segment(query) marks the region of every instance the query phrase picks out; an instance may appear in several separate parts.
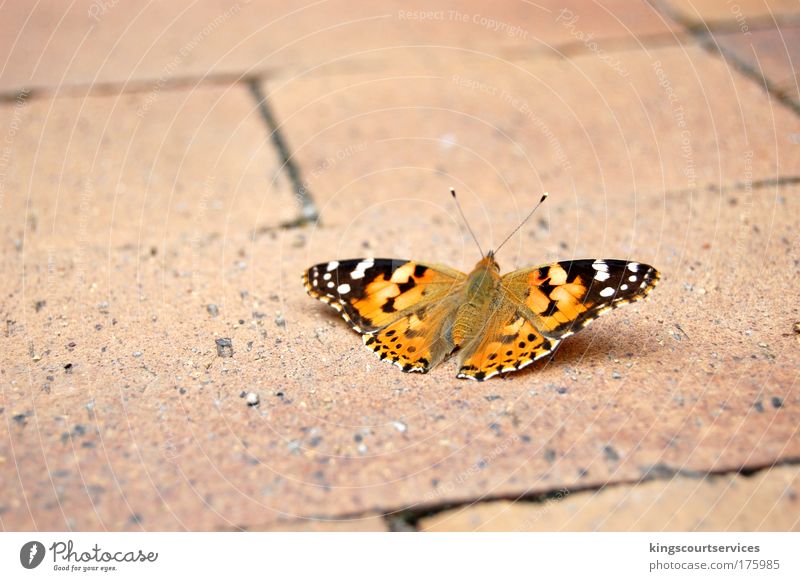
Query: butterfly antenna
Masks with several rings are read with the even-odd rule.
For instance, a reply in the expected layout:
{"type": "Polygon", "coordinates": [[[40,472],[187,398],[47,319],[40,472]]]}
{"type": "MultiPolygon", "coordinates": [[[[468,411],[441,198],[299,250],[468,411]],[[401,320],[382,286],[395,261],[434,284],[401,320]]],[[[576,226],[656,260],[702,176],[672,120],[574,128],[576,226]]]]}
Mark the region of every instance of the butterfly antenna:
{"type": "Polygon", "coordinates": [[[469,224],[465,216],[463,211],[457,198],[456,193],[454,188],[450,188],[450,192],[454,199],[457,207],[464,222],[467,228],[476,244],[478,248],[482,258],[485,256],[476,237],[469,224]]]}
{"type": "Polygon", "coordinates": [[[539,201],[536,205],[531,211],[521,222],[505,239],[494,251],[494,255],[508,242],[511,237],[519,231],[522,227],[532,216],[539,207],[547,198],[549,194],[545,192],[539,201]]]}

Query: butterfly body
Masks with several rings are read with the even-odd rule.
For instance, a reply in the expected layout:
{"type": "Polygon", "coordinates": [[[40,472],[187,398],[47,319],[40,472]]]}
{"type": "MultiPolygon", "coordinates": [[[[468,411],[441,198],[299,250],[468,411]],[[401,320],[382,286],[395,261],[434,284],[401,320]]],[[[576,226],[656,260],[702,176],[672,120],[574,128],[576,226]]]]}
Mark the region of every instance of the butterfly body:
{"type": "Polygon", "coordinates": [[[561,262],[515,271],[502,276],[493,253],[489,252],[468,275],[445,266],[404,260],[363,258],[317,264],[304,272],[303,279],[307,291],[311,296],[331,305],[361,334],[367,347],[408,372],[427,372],[458,350],[459,377],[480,380],[520,369],[552,352],[563,339],[581,329],[602,314],[618,306],[644,298],[657,283],[659,274],[653,267],[636,262],[594,259],[561,262]]]}
{"type": "Polygon", "coordinates": [[[492,300],[496,295],[500,282],[499,267],[491,256],[481,260],[469,274],[463,284],[456,291],[460,296],[459,305],[453,327],[453,336],[456,346],[461,346],[466,340],[475,336],[492,305],[492,300]]]}

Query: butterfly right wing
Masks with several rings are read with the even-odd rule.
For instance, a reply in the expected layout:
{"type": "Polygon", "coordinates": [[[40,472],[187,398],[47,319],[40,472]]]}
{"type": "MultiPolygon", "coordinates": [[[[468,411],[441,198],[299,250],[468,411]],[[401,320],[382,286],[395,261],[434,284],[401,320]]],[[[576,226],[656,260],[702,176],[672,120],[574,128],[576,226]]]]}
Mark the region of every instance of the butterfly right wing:
{"type": "Polygon", "coordinates": [[[621,305],[642,299],[653,289],[659,278],[659,273],[650,265],[620,260],[591,259],[560,262],[512,272],[501,277],[501,293],[492,307],[483,331],[469,344],[462,347],[458,378],[485,380],[495,375],[520,369],[552,352],[562,339],[583,328],[602,314],[621,305]]]}
{"type": "Polygon", "coordinates": [[[532,321],[543,334],[552,338],[562,339],[580,330],[604,313],[623,305],[643,299],[656,285],[660,277],[659,271],[649,265],[631,261],[611,259],[584,259],[559,262],[511,272],[502,277],[501,282],[505,294],[515,302],[525,306],[532,316],[532,321]]]}

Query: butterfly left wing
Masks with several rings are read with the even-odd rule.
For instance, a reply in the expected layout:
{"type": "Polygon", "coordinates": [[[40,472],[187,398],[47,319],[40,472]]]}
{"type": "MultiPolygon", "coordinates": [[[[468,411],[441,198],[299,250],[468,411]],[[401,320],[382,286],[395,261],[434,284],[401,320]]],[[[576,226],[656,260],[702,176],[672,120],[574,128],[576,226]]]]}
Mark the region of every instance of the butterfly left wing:
{"type": "Polygon", "coordinates": [[[562,339],[576,332],[604,313],[625,304],[643,299],[656,285],[660,277],[659,272],[651,266],[637,262],[609,259],[588,259],[560,262],[512,272],[502,277],[501,283],[505,294],[517,303],[525,306],[530,312],[531,320],[540,332],[550,338],[562,339]]]}
{"type": "Polygon", "coordinates": [[[363,334],[364,343],[383,359],[388,359],[406,371],[427,371],[447,356],[455,346],[450,329],[458,305],[457,294],[467,275],[447,267],[404,260],[368,258],[328,262],[313,266],[304,273],[303,280],[308,293],[339,311],[355,330],[363,334]]]}

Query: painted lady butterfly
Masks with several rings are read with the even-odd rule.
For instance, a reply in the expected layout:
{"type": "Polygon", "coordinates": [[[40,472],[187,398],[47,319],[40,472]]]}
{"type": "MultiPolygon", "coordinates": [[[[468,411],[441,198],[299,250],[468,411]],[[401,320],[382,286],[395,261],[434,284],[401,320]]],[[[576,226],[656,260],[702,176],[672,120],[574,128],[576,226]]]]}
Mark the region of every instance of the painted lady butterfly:
{"type": "MultiPolygon", "coordinates": [[[[363,258],[328,262],[313,266],[302,275],[308,294],[335,308],[362,337],[365,345],[406,372],[427,372],[458,349],[459,377],[481,381],[502,373],[518,370],[552,352],[563,339],[585,327],[600,315],[621,305],[642,299],[655,287],[660,275],[652,266],[624,260],[596,259],[566,261],[528,268],[501,275],[494,251],[489,251],[468,275],[445,266],[398,259],[363,258]]],[[[534,210],[545,200],[546,193],[534,210]]]]}

